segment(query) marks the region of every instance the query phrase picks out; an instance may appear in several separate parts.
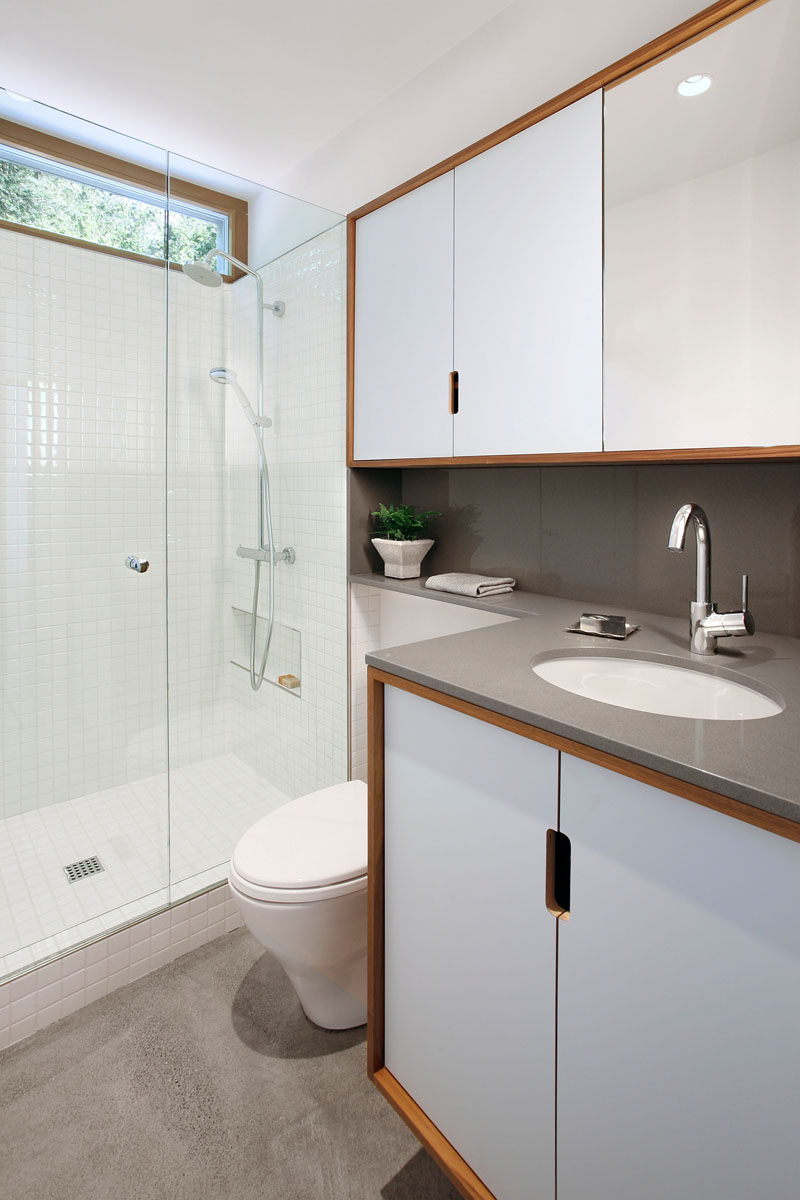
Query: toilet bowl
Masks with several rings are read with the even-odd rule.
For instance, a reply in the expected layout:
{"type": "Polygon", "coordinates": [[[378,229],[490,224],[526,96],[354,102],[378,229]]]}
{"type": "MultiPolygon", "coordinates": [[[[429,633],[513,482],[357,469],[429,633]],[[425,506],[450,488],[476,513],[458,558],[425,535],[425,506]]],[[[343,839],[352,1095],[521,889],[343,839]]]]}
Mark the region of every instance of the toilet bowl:
{"type": "Polygon", "coordinates": [[[326,1029],[347,1029],[366,1023],[367,786],[360,780],[354,780],[301,796],[262,818],[245,833],[235,848],[229,868],[229,885],[247,928],[259,942],[279,960],[292,983],[308,1019],[326,1029]]]}

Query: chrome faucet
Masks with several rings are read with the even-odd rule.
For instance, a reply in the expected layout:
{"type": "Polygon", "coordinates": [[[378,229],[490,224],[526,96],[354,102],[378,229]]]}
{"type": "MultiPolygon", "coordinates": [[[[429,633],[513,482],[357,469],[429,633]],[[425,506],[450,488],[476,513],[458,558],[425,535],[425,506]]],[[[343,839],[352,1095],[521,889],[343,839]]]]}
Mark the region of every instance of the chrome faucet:
{"type": "Polygon", "coordinates": [[[735,637],[755,634],[755,623],[748,607],[748,575],[742,576],[742,611],[719,613],[711,600],[711,543],[708,519],[703,509],[698,505],[689,502],[678,509],[672,524],[668,544],[671,551],[681,554],[684,549],[686,530],[691,519],[695,529],[697,554],[696,596],[690,607],[690,649],[693,654],[711,655],[717,652],[717,639],[724,637],[735,637]]]}

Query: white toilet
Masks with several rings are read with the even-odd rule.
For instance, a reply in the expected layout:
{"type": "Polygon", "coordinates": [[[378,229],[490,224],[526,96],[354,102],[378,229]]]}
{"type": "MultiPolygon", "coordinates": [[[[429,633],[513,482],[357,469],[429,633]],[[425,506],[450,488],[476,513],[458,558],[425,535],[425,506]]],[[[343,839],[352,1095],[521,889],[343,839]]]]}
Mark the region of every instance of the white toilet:
{"type": "Polygon", "coordinates": [[[295,989],[306,1014],[313,1023],[327,1029],[346,1029],[366,1023],[367,786],[356,779],[301,796],[259,820],[242,837],[234,850],[229,871],[229,884],[246,925],[255,938],[281,962],[295,989]]]}

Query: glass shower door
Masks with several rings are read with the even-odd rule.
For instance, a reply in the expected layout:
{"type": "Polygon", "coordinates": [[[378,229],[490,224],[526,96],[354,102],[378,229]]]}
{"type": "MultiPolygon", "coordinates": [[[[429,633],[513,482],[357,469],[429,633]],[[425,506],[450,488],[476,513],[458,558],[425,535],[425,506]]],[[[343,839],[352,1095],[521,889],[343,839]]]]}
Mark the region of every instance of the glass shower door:
{"type": "MultiPolygon", "coordinates": [[[[125,199],[100,184],[70,181],[74,189],[54,204],[62,216],[73,206],[78,237],[21,227],[17,210],[0,232],[0,413],[2,578],[0,590],[0,747],[3,775],[0,799],[0,979],[138,917],[168,901],[168,837],[165,476],[166,270],[151,258],[97,245],[125,199]],[[97,213],[80,224],[81,206],[93,204],[107,221],[103,226],[97,213]]],[[[160,177],[163,187],[141,219],[164,223],[166,156],[161,151],[30,103],[14,143],[36,142],[49,129],[48,158],[30,185],[43,191],[65,182],[72,160],[103,151],[119,160],[120,177],[137,170],[150,187],[160,177]],[[54,127],[64,152],[55,157],[54,127]]],[[[117,222],[123,232],[135,223],[131,215],[117,222]]]]}

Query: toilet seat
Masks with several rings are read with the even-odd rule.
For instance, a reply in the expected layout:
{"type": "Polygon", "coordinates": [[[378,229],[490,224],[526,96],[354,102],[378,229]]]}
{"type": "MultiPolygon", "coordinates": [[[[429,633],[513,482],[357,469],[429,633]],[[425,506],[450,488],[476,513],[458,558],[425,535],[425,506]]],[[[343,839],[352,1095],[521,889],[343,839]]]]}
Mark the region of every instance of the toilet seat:
{"type": "Polygon", "coordinates": [[[367,787],[361,780],[354,780],[309,793],[280,807],[257,822],[241,838],[233,853],[229,876],[231,885],[246,896],[271,903],[291,903],[321,901],[363,889],[366,885],[367,857],[367,787]]]}
{"type": "Polygon", "coordinates": [[[332,899],[365,889],[367,885],[367,874],[334,884],[299,889],[277,888],[257,885],[239,876],[231,862],[229,869],[229,883],[232,889],[252,899],[274,904],[309,903],[332,899]]]}

